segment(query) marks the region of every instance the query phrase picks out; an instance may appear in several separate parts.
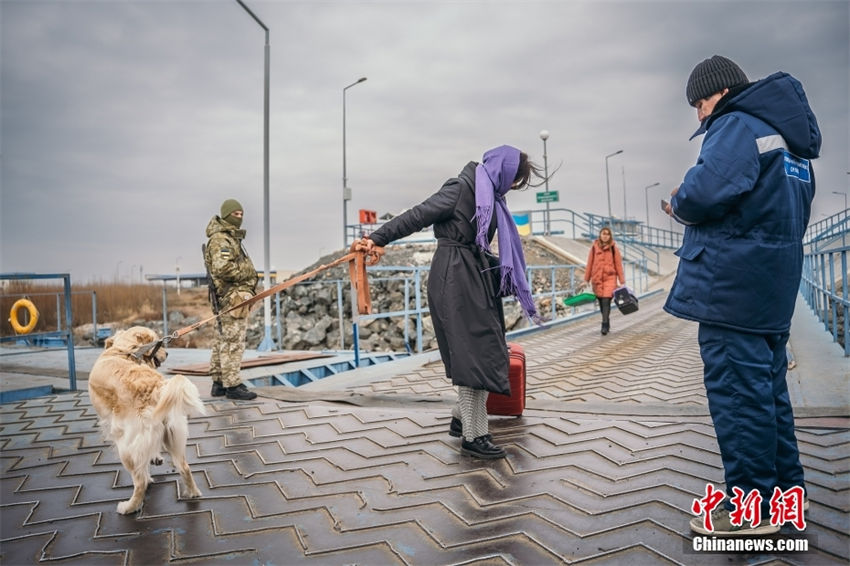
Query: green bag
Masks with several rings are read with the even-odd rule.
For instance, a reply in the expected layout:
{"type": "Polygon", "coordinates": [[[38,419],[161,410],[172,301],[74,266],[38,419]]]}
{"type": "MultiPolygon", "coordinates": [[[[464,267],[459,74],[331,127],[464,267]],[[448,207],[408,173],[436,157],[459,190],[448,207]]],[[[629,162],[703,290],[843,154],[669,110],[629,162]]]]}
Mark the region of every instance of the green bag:
{"type": "Polygon", "coordinates": [[[577,306],[591,302],[596,300],[595,294],[589,292],[585,292],[573,296],[564,298],[564,304],[567,306],[577,306]]]}

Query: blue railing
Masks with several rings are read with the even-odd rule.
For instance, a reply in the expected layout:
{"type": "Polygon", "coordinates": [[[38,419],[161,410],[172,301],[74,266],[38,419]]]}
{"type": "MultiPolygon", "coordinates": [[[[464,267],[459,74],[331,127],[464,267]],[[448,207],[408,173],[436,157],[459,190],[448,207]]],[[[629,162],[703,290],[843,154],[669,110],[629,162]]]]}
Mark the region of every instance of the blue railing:
{"type": "Polygon", "coordinates": [[[823,324],[826,331],[832,335],[833,341],[843,343],[844,355],[850,357],[850,344],[847,340],[850,328],[850,275],[848,269],[848,251],[850,247],[850,222],[847,209],[809,226],[804,243],[803,269],[800,290],[806,302],[823,324]]]}
{"type": "MultiPolygon", "coordinates": [[[[415,351],[420,354],[426,348],[423,339],[423,319],[430,314],[426,299],[427,293],[424,284],[430,266],[368,266],[370,284],[374,295],[376,286],[382,282],[401,285],[404,297],[402,309],[359,316],[353,330],[356,334],[365,321],[378,319],[403,318],[403,343],[409,352],[415,331],[415,351]],[[370,276],[376,274],[393,274],[387,275],[370,276]]],[[[545,287],[532,295],[542,315],[554,321],[574,316],[578,311],[575,307],[558,307],[563,298],[574,295],[583,278],[579,274],[580,266],[572,265],[527,266],[526,276],[531,288],[534,289],[535,273],[545,272],[549,274],[537,278],[537,287],[542,279],[548,282],[545,287]],[[566,286],[559,285],[557,281],[567,281],[566,286]]],[[[639,294],[646,292],[649,286],[649,279],[644,265],[628,264],[625,268],[627,285],[639,294]]],[[[347,314],[343,310],[344,293],[348,292],[349,282],[341,280],[321,280],[300,283],[296,286],[337,286],[337,314],[342,329],[347,314]]],[[[280,341],[281,315],[279,293],[274,303],[278,306],[275,325],[278,329],[278,348],[282,347],[280,341]]],[[[340,332],[340,350],[346,350],[344,333],[340,332]]],[[[515,299],[511,297],[502,300],[507,304],[515,303],[515,299]]],[[[352,341],[359,345],[359,336],[355,334],[352,341]]]]}
{"type": "MultiPolygon", "coordinates": [[[[57,331],[38,332],[25,335],[30,338],[45,338],[58,337],[63,339],[67,352],[69,380],[69,387],[71,391],[76,391],[76,368],[73,339],[73,319],[72,310],[70,273],[51,274],[19,273],[0,273],[0,280],[30,280],[63,279],[63,289],[65,320],[64,328],[59,322],[57,331]]],[[[0,337],[0,342],[18,340],[17,336],[0,337]]]]}
{"type": "MultiPolygon", "coordinates": [[[[580,213],[564,208],[551,208],[550,210],[540,209],[511,211],[515,217],[528,215],[528,232],[533,235],[557,235],[573,239],[595,239],[601,229],[606,226],[611,227],[617,241],[625,238],[634,243],[645,246],[676,249],[681,245],[682,233],[672,229],[668,229],[649,226],[640,221],[625,220],[587,213],[580,213]]],[[[346,245],[357,239],[374,231],[383,225],[383,222],[367,224],[352,224],[346,226],[346,245]]],[[[402,243],[429,243],[434,241],[433,231],[427,228],[398,242],[402,243]]]]}

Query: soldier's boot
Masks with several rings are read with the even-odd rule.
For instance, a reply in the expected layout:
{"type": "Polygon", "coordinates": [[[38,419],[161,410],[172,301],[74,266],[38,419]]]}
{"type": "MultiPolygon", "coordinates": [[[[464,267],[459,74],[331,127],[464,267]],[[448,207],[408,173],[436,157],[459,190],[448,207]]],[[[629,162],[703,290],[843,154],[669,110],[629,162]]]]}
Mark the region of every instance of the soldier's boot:
{"type": "Polygon", "coordinates": [[[243,400],[251,400],[256,398],[257,394],[246,387],[244,383],[240,383],[239,385],[226,388],[226,396],[228,399],[243,400]]]}

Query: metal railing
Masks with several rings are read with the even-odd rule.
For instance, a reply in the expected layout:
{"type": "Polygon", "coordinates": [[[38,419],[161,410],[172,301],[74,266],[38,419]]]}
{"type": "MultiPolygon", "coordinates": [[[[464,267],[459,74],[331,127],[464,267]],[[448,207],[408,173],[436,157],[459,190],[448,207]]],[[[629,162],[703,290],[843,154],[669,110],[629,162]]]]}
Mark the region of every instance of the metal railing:
{"type": "Polygon", "coordinates": [[[834,342],[843,343],[844,356],[850,356],[850,342],[846,339],[850,333],[850,271],[848,271],[848,252],[850,246],[850,220],[847,209],[811,225],[806,233],[800,291],[807,303],[832,337],[834,342]]]}
{"type": "MultiPolygon", "coordinates": [[[[70,274],[66,273],[54,274],[14,273],[0,273],[0,280],[30,280],[63,279],[63,288],[65,323],[63,328],[61,323],[57,322],[58,327],[56,331],[39,332],[23,335],[23,339],[38,338],[61,337],[64,341],[68,355],[68,368],[70,391],[76,391],[76,369],[73,336],[73,320],[72,311],[70,274]]],[[[19,340],[22,336],[0,337],[0,342],[19,340]]],[[[59,305],[59,296],[57,292],[57,305],[59,305]]],[[[57,314],[57,321],[61,319],[57,314]]],[[[61,311],[61,306],[56,307],[61,311]]]]}
{"type": "MultiPolygon", "coordinates": [[[[410,345],[413,341],[412,331],[415,335],[415,351],[420,354],[425,349],[423,319],[431,314],[427,302],[427,292],[424,285],[430,266],[374,266],[366,268],[369,273],[392,273],[394,276],[370,277],[370,284],[373,289],[380,283],[397,283],[402,286],[403,304],[402,309],[357,316],[358,324],[353,325],[353,332],[359,333],[364,321],[382,319],[403,318],[403,343],[410,354],[410,345]],[[411,319],[414,328],[411,332],[411,319]]],[[[548,271],[548,275],[537,279],[538,283],[542,279],[549,281],[545,287],[532,295],[538,305],[548,302],[548,318],[558,320],[576,315],[577,307],[564,307],[561,312],[566,312],[567,316],[559,316],[558,304],[560,299],[574,295],[578,286],[584,279],[578,276],[579,265],[552,265],[547,266],[527,266],[526,277],[532,290],[535,279],[533,274],[548,271]],[[568,286],[560,286],[557,281],[569,281],[568,286]],[[560,271],[567,271],[566,275],[558,276],[560,271]]],[[[330,279],[326,280],[301,282],[292,288],[307,286],[315,287],[336,286],[337,315],[339,320],[339,328],[343,328],[347,317],[344,297],[349,285],[348,281],[330,279]]],[[[639,294],[648,290],[649,280],[645,266],[630,264],[626,268],[627,285],[639,294]]],[[[279,292],[275,297],[276,311],[275,315],[278,340],[276,347],[282,349],[281,332],[281,302],[279,292]]],[[[345,333],[340,331],[340,349],[345,350],[345,333]]],[[[510,297],[502,299],[507,305],[516,301],[510,297]]],[[[354,335],[353,344],[359,344],[359,335],[354,335]]]]}
{"type": "MultiPolygon", "coordinates": [[[[617,241],[625,238],[634,243],[645,246],[676,249],[681,245],[682,233],[674,230],[649,226],[640,221],[625,220],[587,213],[579,213],[566,208],[552,208],[548,211],[544,209],[516,210],[512,212],[514,218],[528,215],[528,233],[532,235],[558,235],[574,239],[595,239],[601,229],[606,226],[611,227],[617,241]]],[[[347,244],[380,228],[385,222],[346,225],[346,240],[347,244]]],[[[435,240],[432,229],[427,228],[396,243],[429,243],[435,240]]]]}
{"type": "Polygon", "coordinates": [[[805,300],[818,317],[835,342],[843,342],[845,356],[850,356],[850,344],[847,340],[850,328],[850,293],[848,293],[848,251],[850,247],[845,246],[838,248],[805,254],[801,282],[801,291],[805,300]]]}

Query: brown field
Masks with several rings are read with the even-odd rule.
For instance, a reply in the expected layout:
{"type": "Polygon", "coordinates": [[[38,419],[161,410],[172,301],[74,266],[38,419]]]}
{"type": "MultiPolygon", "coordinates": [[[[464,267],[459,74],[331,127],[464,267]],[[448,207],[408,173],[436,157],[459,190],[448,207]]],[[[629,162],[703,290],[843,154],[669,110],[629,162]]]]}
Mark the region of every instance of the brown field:
{"type": "MultiPolygon", "coordinates": [[[[72,286],[71,307],[73,328],[92,323],[92,311],[93,293],[96,298],[98,324],[116,323],[120,326],[127,326],[143,321],[161,321],[163,317],[163,290],[161,286],[145,284],[98,283],[72,286]]],[[[59,330],[57,318],[61,319],[63,329],[65,321],[65,302],[62,284],[39,284],[28,281],[8,281],[0,295],[0,336],[11,336],[15,334],[9,320],[11,307],[19,298],[26,298],[33,302],[39,312],[39,319],[33,333],[59,330]]],[[[179,311],[185,316],[209,317],[211,313],[207,300],[207,288],[182,288],[179,297],[176,288],[167,288],[167,307],[169,312],[179,311]]],[[[18,315],[19,323],[23,325],[27,321],[22,310],[18,315]]]]}

